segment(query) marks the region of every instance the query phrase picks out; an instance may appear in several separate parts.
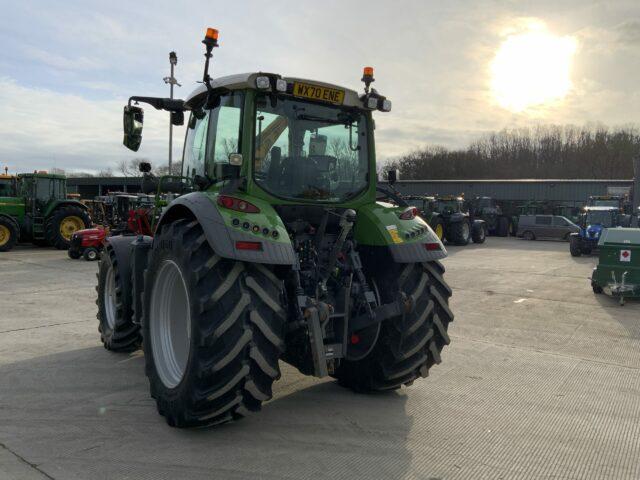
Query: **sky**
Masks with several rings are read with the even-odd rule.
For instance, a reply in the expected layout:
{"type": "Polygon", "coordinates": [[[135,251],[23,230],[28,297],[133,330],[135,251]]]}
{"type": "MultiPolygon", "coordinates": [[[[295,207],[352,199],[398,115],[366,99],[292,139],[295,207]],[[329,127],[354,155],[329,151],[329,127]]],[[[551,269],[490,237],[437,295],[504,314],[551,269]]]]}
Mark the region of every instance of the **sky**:
{"type": "MultiPolygon", "coordinates": [[[[392,112],[376,114],[377,158],[383,162],[427,145],[459,148],[489,132],[551,123],[558,124],[623,126],[640,124],[640,3],[636,0],[602,1],[583,0],[489,1],[396,0],[392,1],[241,1],[64,1],[0,0],[0,169],[7,165],[11,171],[58,168],[71,172],[104,170],[130,158],[145,158],[158,165],[168,162],[168,113],[146,108],[142,148],[135,154],[122,146],[122,108],[130,95],[169,96],[162,78],[168,75],[168,53],[173,49],[178,54],[176,98],[187,97],[202,76],[203,54],[202,39],[207,26],[219,29],[221,47],[214,51],[213,76],[252,71],[266,71],[338,84],[361,91],[362,66],[375,66],[376,88],[394,102],[392,112]],[[529,106],[522,98],[537,99],[537,94],[552,97],[529,106]],[[527,50],[526,44],[543,45],[547,42],[547,50],[527,50]]],[[[174,129],[174,159],[181,157],[184,126],[174,129]]]]}

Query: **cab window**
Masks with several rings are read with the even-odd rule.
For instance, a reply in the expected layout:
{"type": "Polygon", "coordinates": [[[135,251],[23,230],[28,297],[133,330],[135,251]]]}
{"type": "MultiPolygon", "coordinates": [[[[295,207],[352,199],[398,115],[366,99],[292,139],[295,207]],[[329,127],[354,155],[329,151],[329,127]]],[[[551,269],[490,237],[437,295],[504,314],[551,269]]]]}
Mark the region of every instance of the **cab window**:
{"type": "Polygon", "coordinates": [[[240,144],[242,117],[243,97],[242,92],[234,92],[234,93],[220,97],[220,105],[211,111],[211,117],[209,129],[210,133],[208,141],[208,149],[207,158],[211,159],[214,163],[228,163],[230,154],[235,153],[240,153],[240,144]]]}
{"type": "Polygon", "coordinates": [[[536,224],[539,225],[551,225],[551,217],[549,216],[537,216],[536,219],[536,224]]]}
{"type": "Polygon", "coordinates": [[[196,175],[204,176],[205,172],[205,164],[206,144],[209,119],[209,111],[205,111],[201,109],[197,109],[192,112],[187,128],[183,157],[183,176],[192,177],[196,175]]]}

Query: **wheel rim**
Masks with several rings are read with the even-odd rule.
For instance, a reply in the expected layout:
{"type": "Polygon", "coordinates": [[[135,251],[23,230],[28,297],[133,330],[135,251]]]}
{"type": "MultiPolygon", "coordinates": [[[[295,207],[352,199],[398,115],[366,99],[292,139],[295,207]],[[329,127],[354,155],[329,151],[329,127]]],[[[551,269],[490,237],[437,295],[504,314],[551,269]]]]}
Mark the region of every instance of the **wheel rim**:
{"type": "Polygon", "coordinates": [[[465,221],[462,226],[462,231],[464,240],[469,238],[469,233],[470,231],[469,226],[465,221]]]}
{"type": "Polygon", "coordinates": [[[10,237],[10,233],[9,228],[4,225],[0,225],[0,247],[3,246],[9,242],[10,237]]]}
{"type": "Polygon", "coordinates": [[[167,388],[173,388],[180,383],[185,373],[190,351],[190,344],[191,320],[189,296],[185,280],[178,265],[173,260],[165,260],[161,265],[157,273],[152,292],[149,319],[150,336],[154,363],[160,379],[167,388]]]}
{"type": "Polygon", "coordinates": [[[115,327],[116,321],[116,299],[115,276],[114,271],[112,266],[109,266],[105,280],[105,286],[103,300],[107,325],[112,331],[115,327]]]}
{"type": "Polygon", "coordinates": [[[442,224],[437,224],[435,230],[435,232],[439,239],[442,240],[444,234],[444,230],[442,224]]]}
{"type": "Polygon", "coordinates": [[[75,232],[84,228],[84,223],[80,217],[74,216],[69,216],[62,219],[59,229],[60,234],[65,240],[69,241],[75,232]]]}
{"type": "Polygon", "coordinates": [[[90,251],[88,255],[88,257],[92,260],[94,260],[97,256],[97,252],[93,251],[90,251]]]}
{"type": "Polygon", "coordinates": [[[479,236],[480,240],[484,240],[485,238],[485,231],[484,227],[481,227],[479,236]]]}

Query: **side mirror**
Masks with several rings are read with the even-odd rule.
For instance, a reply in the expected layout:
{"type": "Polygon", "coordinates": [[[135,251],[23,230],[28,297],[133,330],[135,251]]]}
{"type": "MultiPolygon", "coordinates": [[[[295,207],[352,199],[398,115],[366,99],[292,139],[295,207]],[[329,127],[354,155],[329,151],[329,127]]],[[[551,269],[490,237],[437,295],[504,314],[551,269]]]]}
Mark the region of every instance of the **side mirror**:
{"type": "Polygon", "coordinates": [[[170,113],[170,116],[171,124],[176,126],[180,126],[184,124],[184,112],[182,111],[175,111],[170,113]]]}
{"type": "Polygon", "coordinates": [[[400,176],[399,171],[398,169],[393,169],[388,171],[387,176],[388,181],[389,185],[393,185],[394,184],[398,181],[400,176]]]}
{"type": "Polygon", "coordinates": [[[124,135],[123,144],[129,149],[133,151],[138,151],[142,140],[143,121],[144,115],[143,109],[139,107],[126,105],[124,108],[123,117],[123,125],[124,135]]]}
{"type": "Polygon", "coordinates": [[[238,166],[236,167],[242,166],[243,162],[243,158],[242,154],[236,153],[230,153],[228,159],[229,157],[229,164],[233,166],[238,166]]]}

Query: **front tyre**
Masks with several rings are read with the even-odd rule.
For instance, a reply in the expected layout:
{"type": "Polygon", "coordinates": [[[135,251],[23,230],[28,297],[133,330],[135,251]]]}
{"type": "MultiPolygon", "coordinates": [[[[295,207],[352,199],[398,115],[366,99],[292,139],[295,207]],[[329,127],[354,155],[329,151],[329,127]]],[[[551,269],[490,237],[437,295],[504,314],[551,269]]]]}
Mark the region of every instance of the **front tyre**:
{"type": "Polygon", "coordinates": [[[422,264],[399,264],[388,262],[384,265],[378,264],[373,273],[373,277],[378,286],[383,303],[393,302],[402,294],[406,295],[411,306],[410,311],[400,316],[386,320],[383,324],[375,346],[370,354],[362,360],[353,361],[343,360],[336,372],[336,377],[341,385],[360,391],[373,391],[397,389],[403,385],[410,385],[418,377],[426,377],[431,366],[441,362],[441,351],[450,341],[447,331],[449,323],[453,321],[454,316],[447,303],[452,291],[443,279],[444,268],[440,262],[435,261],[422,264]]]}
{"type": "Polygon", "coordinates": [[[46,222],[45,233],[46,242],[58,249],[69,249],[72,235],[79,230],[85,229],[91,227],[91,220],[87,212],[83,208],[76,206],[65,206],[58,208],[46,222]]]}
{"type": "Polygon", "coordinates": [[[165,417],[168,424],[177,427],[190,427],[222,423],[241,417],[248,412],[260,410],[262,402],[271,399],[273,382],[281,376],[278,361],[284,348],[285,312],[280,303],[282,283],[268,267],[221,258],[211,249],[198,222],[184,219],[164,226],[154,240],[148,268],[145,273],[143,333],[146,369],[151,396],[156,399],[158,412],[165,417]]]}
{"type": "Polygon", "coordinates": [[[473,242],[477,244],[481,244],[485,242],[486,238],[486,227],[484,224],[477,222],[479,223],[474,223],[472,231],[472,238],[473,242]]]}
{"type": "Polygon", "coordinates": [[[574,235],[570,237],[569,241],[570,243],[569,247],[571,256],[576,257],[580,257],[582,254],[582,249],[581,240],[578,236],[574,235]]]}

